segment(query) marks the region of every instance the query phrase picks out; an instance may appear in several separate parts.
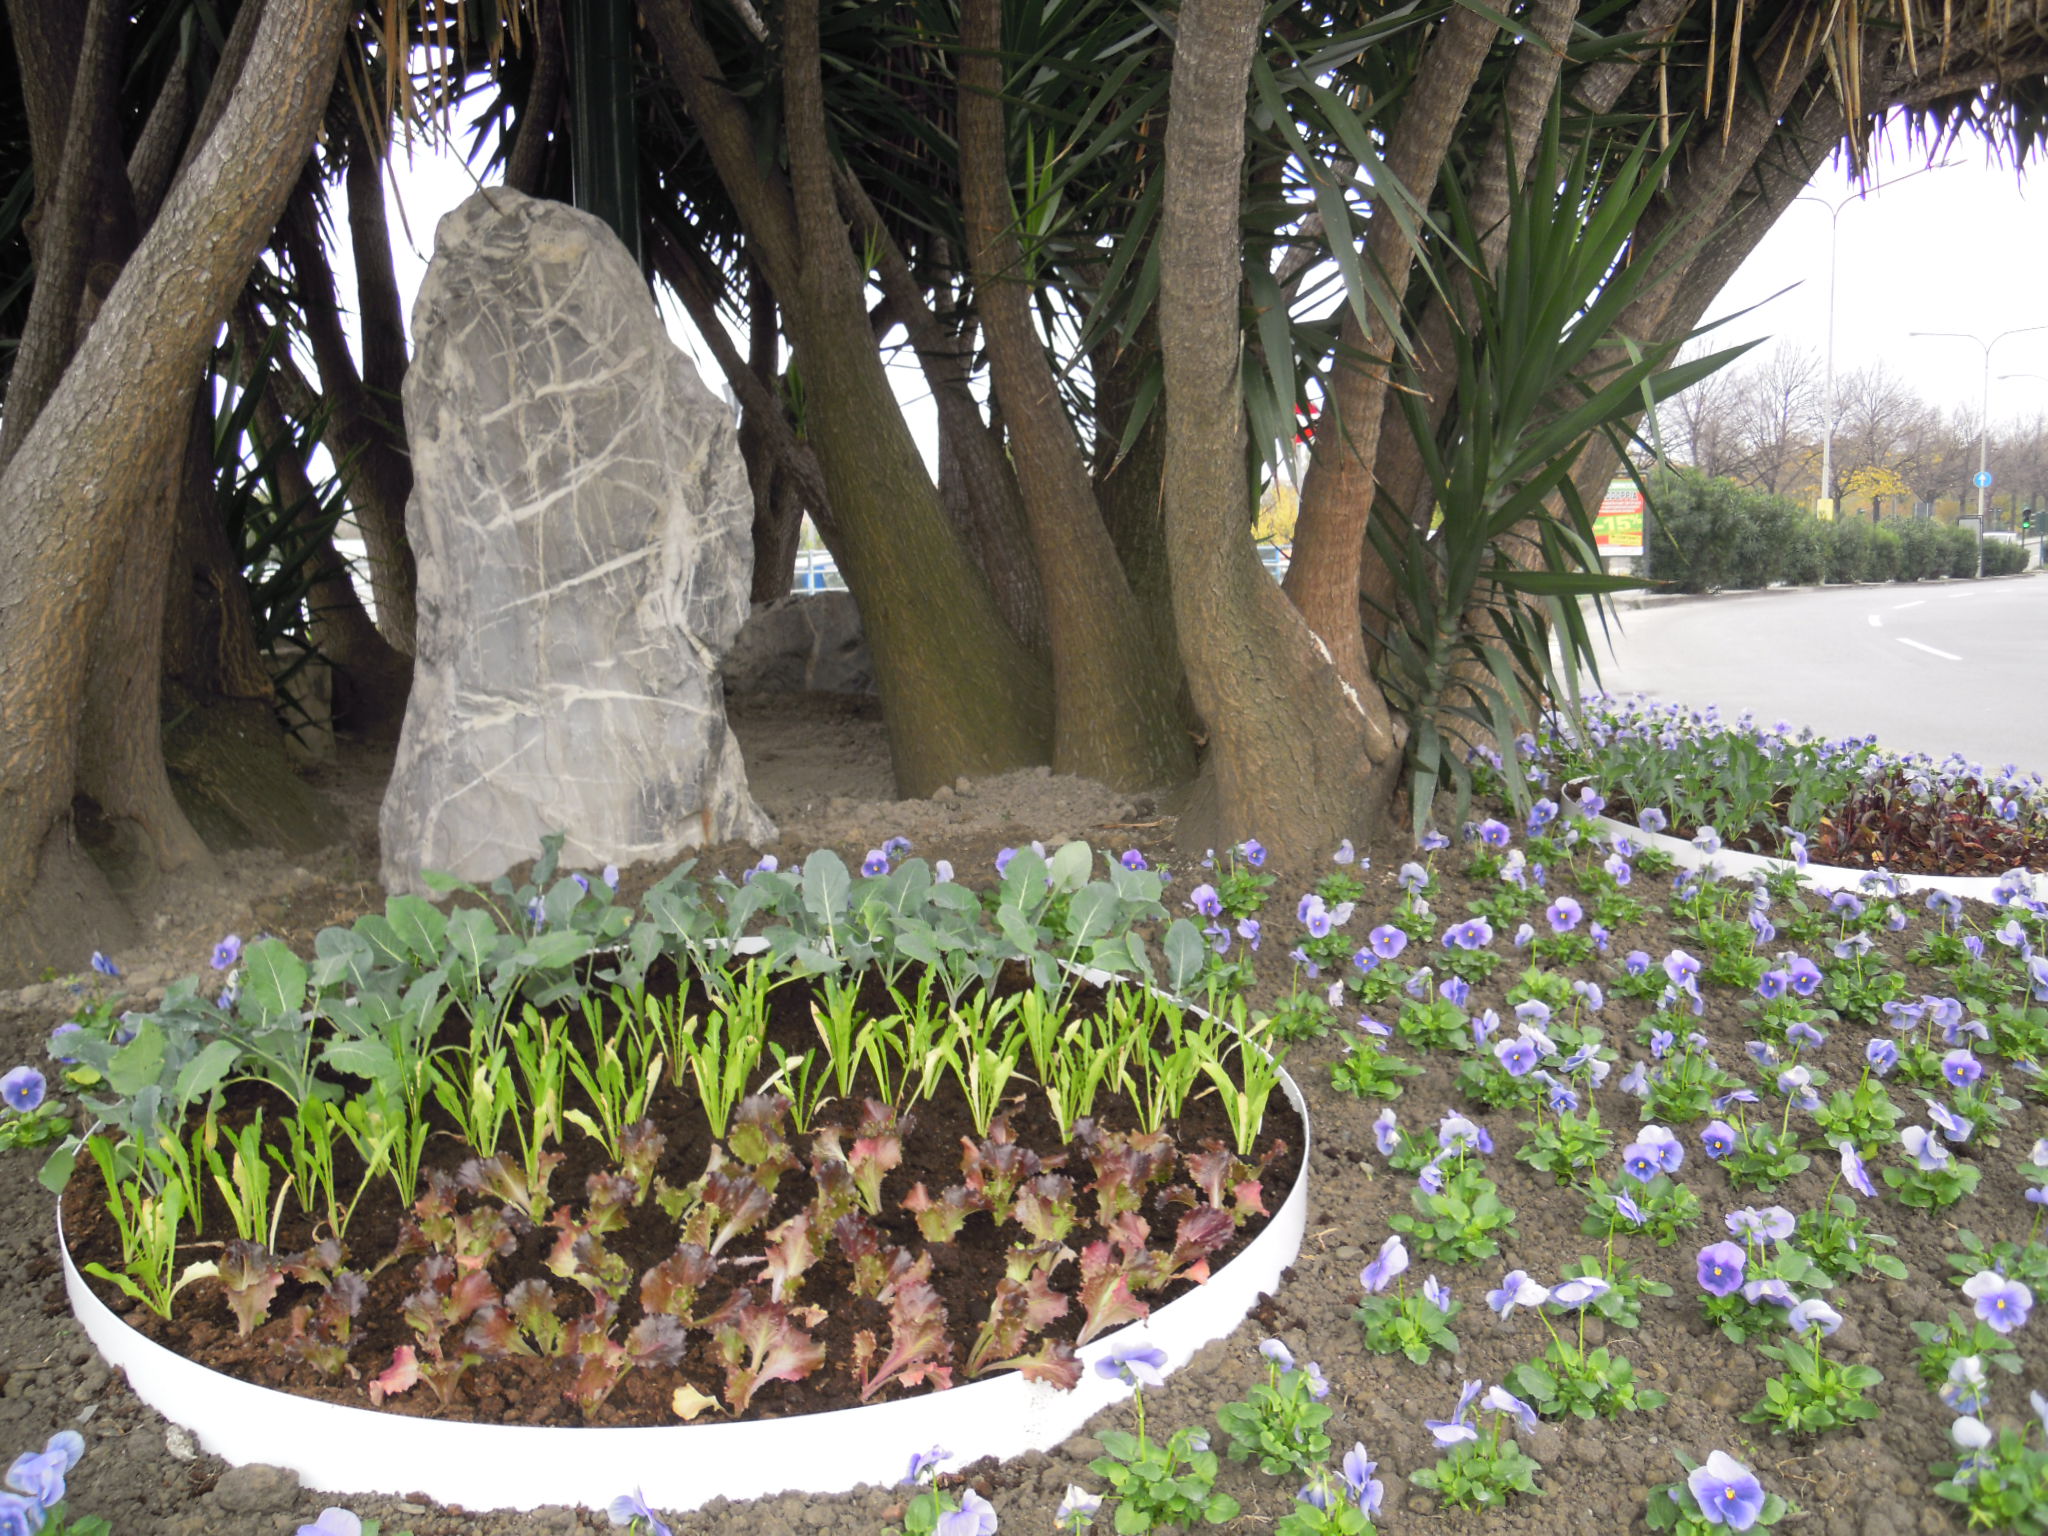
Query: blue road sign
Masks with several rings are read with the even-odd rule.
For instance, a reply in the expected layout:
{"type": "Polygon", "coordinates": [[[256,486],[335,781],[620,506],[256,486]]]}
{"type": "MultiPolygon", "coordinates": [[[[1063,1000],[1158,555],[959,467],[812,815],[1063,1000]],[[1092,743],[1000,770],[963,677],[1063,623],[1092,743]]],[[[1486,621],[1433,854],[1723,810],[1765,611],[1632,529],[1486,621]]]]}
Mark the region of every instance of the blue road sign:
{"type": "Polygon", "coordinates": [[[1988,471],[1979,471],[1973,478],[1973,485],[1979,489],[1989,489],[1993,483],[1993,475],[1988,471]]]}

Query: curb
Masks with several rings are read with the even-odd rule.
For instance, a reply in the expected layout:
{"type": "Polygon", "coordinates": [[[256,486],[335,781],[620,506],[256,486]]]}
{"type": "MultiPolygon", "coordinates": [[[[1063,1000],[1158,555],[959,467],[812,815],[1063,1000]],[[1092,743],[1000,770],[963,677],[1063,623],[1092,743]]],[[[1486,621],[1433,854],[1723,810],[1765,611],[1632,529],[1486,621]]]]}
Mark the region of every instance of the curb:
{"type": "Polygon", "coordinates": [[[1692,603],[1726,599],[1774,597],[1782,595],[1863,589],[1878,590],[1973,585],[1989,582],[2031,578],[2048,570],[2048,565],[2034,569],[1985,577],[1965,578],[1944,577],[1931,580],[1803,584],[1783,584],[1757,589],[1721,589],[1699,593],[1650,591],[1627,591],[1609,594],[1608,604],[1618,610],[1638,610],[1680,603],[1692,603]]]}

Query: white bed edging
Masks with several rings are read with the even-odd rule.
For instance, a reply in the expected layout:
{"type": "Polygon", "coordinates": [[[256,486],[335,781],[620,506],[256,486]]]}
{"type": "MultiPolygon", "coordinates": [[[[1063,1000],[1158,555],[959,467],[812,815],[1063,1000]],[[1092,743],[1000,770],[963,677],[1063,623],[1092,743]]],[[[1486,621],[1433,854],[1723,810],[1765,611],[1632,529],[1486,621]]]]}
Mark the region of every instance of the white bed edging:
{"type": "MultiPolygon", "coordinates": [[[[1610,838],[1624,835],[1639,847],[1653,848],[1668,854],[1681,868],[1710,869],[1725,877],[1747,878],[1792,869],[1803,883],[1827,891],[1858,891],[1871,871],[1810,863],[1800,868],[1789,859],[1724,849],[1708,856],[1687,840],[1646,830],[1603,816],[1590,821],[1610,838]]],[[[1995,888],[2011,876],[1985,877],[1937,876],[1895,873],[1899,894],[1910,895],[1939,890],[1968,899],[1993,902],[1995,888]]]]}

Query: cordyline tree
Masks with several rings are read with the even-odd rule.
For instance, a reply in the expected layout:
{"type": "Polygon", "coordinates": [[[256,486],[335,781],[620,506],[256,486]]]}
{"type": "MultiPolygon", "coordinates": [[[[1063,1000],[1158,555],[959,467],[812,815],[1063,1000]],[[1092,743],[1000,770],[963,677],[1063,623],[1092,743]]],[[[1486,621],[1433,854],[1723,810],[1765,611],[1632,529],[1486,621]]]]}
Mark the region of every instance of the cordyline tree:
{"type": "MultiPolygon", "coordinates": [[[[2008,5],[1527,1],[1519,6],[1001,0],[672,0],[340,6],[304,0],[134,5],[8,0],[35,211],[0,251],[0,273],[33,272],[27,299],[0,286],[13,351],[0,462],[0,970],[75,963],[106,934],[107,863],[125,888],[207,857],[191,818],[167,782],[164,745],[210,696],[263,695],[253,635],[295,605],[296,637],[333,658],[363,730],[389,729],[405,684],[413,588],[401,514],[410,474],[394,397],[405,363],[376,166],[421,58],[442,101],[475,81],[507,183],[604,212],[698,322],[737,398],[756,507],[757,596],[785,590],[798,517],[811,514],[861,602],[902,789],[1044,761],[1126,787],[1185,785],[1183,831],[1197,846],[1254,835],[1296,857],[1378,830],[1406,781],[1420,816],[1464,771],[1466,744],[1509,737],[1550,683],[1546,625],[1585,647],[1576,595],[1599,592],[1580,491],[1611,475],[1636,414],[1708,365],[1669,365],[1713,295],[1825,157],[1900,107],[1913,133],[1977,133],[2020,155],[2039,141],[2047,46],[2008,5]],[[1317,422],[1286,589],[1265,577],[1248,537],[1253,507],[1313,407],[1317,422]],[[888,354],[906,349],[924,374],[939,427],[933,476],[889,383],[888,354]],[[371,627],[316,515],[346,508],[365,537],[378,619],[371,627]],[[360,287],[339,293],[328,251],[346,225],[360,287]],[[169,665],[184,653],[216,658],[203,690],[169,665]],[[317,484],[315,443],[340,466],[337,486],[317,484]]],[[[276,785],[216,739],[197,777],[276,785]]]]}

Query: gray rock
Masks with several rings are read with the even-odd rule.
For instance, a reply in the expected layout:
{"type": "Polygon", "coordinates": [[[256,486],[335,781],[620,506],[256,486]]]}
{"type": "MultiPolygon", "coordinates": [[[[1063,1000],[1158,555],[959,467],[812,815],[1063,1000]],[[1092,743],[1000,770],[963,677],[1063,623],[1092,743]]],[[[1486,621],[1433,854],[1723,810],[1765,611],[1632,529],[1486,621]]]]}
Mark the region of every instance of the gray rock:
{"type": "Polygon", "coordinates": [[[259,1463],[230,1468],[221,1474],[213,1490],[215,1499],[224,1511],[245,1514],[265,1513],[290,1509],[298,1498],[299,1480],[297,1474],[289,1470],[259,1463]]]}
{"type": "Polygon", "coordinates": [[[565,868],[669,859],[684,849],[733,837],[764,842],[776,834],[747,791],[744,767],[725,717],[716,668],[748,612],[751,504],[731,416],[665,334],[643,279],[620,243],[597,219],[571,208],[491,187],[443,218],[413,316],[417,351],[403,391],[416,481],[406,520],[419,565],[416,675],[381,821],[383,882],[392,890],[417,890],[422,867],[486,881],[538,852],[543,834],[563,831],[565,868]]]}
{"type": "Polygon", "coordinates": [[[870,695],[877,691],[871,655],[865,640],[858,607],[849,591],[795,594],[755,606],[733,642],[722,668],[726,689],[738,693],[817,691],[870,695]]]}
{"type": "Polygon", "coordinates": [[[1517,1438],[1523,1449],[1532,1459],[1547,1467],[1555,1463],[1565,1450],[1564,1436],[1556,1426],[1547,1422],[1539,1421],[1534,1428],[1518,1432],[1517,1438]]]}

